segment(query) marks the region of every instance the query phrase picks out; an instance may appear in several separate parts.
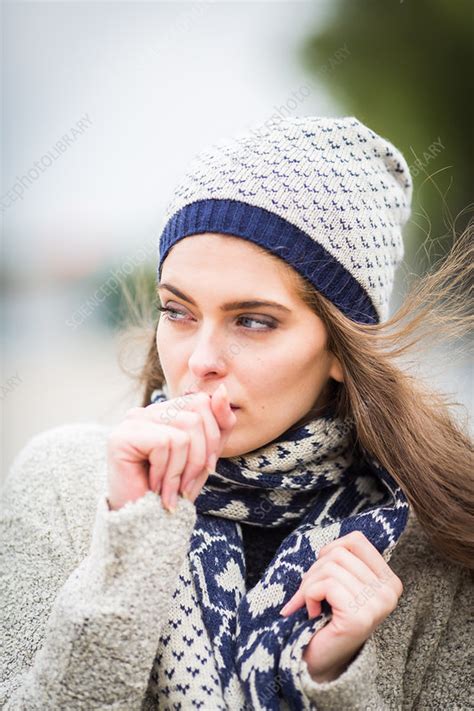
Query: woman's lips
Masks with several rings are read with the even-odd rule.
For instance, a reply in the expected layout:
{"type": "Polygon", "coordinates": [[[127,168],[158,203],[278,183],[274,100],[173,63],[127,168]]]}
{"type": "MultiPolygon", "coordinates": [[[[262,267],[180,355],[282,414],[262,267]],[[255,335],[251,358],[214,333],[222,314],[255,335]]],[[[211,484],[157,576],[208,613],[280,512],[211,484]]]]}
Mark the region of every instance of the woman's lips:
{"type": "MultiPolygon", "coordinates": [[[[240,406],[236,406],[235,404],[231,403],[230,402],[230,406],[232,410],[236,410],[241,409],[240,406]]],[[[187,391],[183,394],[185,395],[194,394],[198,391],[187,391]]]]}

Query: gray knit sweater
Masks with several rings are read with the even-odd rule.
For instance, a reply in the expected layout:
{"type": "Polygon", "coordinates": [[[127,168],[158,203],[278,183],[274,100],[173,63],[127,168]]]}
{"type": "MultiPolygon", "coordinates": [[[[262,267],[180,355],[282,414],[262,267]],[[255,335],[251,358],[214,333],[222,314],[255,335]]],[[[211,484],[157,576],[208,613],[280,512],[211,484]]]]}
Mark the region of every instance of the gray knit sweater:
{"type": "MultiPolygon", "coordinates": [[[[181,498],[173,515],[162,508],[160,497],[152,492],[116,511],[109,511],[106,500],[106,437],[110,428],[97,424],[63,425],[34,436],[17,455],[3,487],[0,519],[1,581],[1,634],[0,707],[17,711],[77,709],[87,711],[102,709],[117,711],[174,709],[172,694],[162,695],[156,683],[158,664],[171,676],[180,672],[179,629],[164,650],[163,625],[173,607],[176,577],[186,574],[188,544],[197,513],[193,503],[181,498]]],[[[305,700],[305,708],[326,711],[392,711],[405,709],[463,711],[471,708],[471,690],[473,584],[470,572],[444,560],[433,550],[412,514],[389,564],[405,586],[397,607],[369,638],[345,672],[335,681],[318,684],[311,679],[303,659],[293,671],[305,700]]],[[[222,699],[211,668],[197,675],[195,689],[190,690],[190,710],[200,706],[192,702],[199,690],[209,694],[202,710],[222,708],[222,699]]],[[[202,651],[197,640],[187,647],[185,663],[192,664],[202,651]]],[[[212,654],[206,655],[206,664],[211,664],[212,654]]]]}

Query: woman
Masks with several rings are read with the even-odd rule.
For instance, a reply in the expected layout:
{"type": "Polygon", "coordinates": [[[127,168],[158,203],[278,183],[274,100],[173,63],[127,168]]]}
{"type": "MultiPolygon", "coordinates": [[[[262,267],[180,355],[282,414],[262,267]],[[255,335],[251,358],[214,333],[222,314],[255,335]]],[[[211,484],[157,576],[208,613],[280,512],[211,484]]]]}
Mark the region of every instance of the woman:
{"type": "Polygon", "coordinates": [[[119,426],[66,425],[35,436],[17,457],[5,484],[2,518],[5,628],[2,700],[6,709],[406,709],[468,709],[469,617],[472,557],[472,444],[443,401],[394,363],[416,342],[410,339],[417,326],[434,324],[457,336],[467,327],[458,296],[473,260],[469,241],[459,240],[442,269],[425,280],[390,321],[387,313],[395,270],[403,258],[402,228],[409,217],[412,187],[408,166],[398,149],[354,118],[301,117],[270,122],[200,154],[173,194],[161,236],[157,291],[161,314],[141,378],[144,384],[143,406],[130,409],[119,426]]]}

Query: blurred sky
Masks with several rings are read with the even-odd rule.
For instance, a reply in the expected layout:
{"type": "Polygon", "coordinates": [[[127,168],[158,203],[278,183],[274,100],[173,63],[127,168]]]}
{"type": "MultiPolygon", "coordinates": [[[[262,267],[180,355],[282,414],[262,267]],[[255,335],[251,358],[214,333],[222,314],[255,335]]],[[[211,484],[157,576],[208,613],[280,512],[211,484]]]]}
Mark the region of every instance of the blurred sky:
{"type": "Polygon", "coordinates": [[[87,275],[119,265],[144,246],[152,256],[162,224],[163,211],[174,185],[192,156],[207,144],[266,119],[304,83],[311,80],[312,94],[298,105],[297,113],[331,115],[338,110],[324,89],[302,71],[296,58],[297,48],[308,27],[323,22],[330,6],[328,2],[151,3],[91,2],[7,2],[2,5],[3,32],[2,93],[4,105],[2,143],[3,264],[9,287],[4,294],[2,314],[2,413],[3,473],[29,436],[55,425],[76,421],[118,422],[137,395],[117,366],[117,339],[93,315],[73,331],[65,322],[89,295],[83,285],[87,275]],[[57,158],[48,166],[34,180],[35,164],[50,152],[57,158]],[[23,197],[13,202],[4,197],[23,180],[23,197]]]}
{"type": "MultiPolygon", "coordinates": [[[[17,200],[4,212],[7,261],[10,269],[54,272],[65,277],[90,269],[109,258],[128,253],[133,245],[158,232],[163,209],[174,183],[189,160],[204,145],[261,119],[266,120],[307,79],[296,61],[296,50],[309,25],[321,22],[327,11],[327,2],[181,3],[15,3],[4,6],[4,149],[2,194],[9,190],[50,149],[84,117],[83,133],[25,190],[23,200],[17,200]]],[[[332,114],[337,108],[322,88],[297,107],[303,113],[332,114]]]]}
{"type": "MultiPolygon", "coordinates": [[[[2,119],[3,275],[7,281],[2,310],[2,408],[3,472],[29,437],[52,426],[74,421],[119,422],[128,406],[139,403],[116,362],[117,340],[94,315],[74,331],[65,322],[87,295],[87,276],[119,264],[145,246],[152,258],[162,225],[164,208],[176,183],[192,156],[208,144],[265,120],[290,100],[304,83],[312,88],[307,98],[299,99],[292,115],[345,115],[314,76],[308,76],[298,63],[297,50],[309,30],[317,29],[338,5],[330,0],[308,2],[175,2],[171,3],[79,2],[3,2],[2,119]],[[57,157],[41,172],[34,166],[49,152],[57,157]],[[11,200],[11,191],[23,181],[23,199],[11,200]]],[[[445,369],[437,376],[472,410],[472,366],[465,362],[457,370],[445,369]]]]}

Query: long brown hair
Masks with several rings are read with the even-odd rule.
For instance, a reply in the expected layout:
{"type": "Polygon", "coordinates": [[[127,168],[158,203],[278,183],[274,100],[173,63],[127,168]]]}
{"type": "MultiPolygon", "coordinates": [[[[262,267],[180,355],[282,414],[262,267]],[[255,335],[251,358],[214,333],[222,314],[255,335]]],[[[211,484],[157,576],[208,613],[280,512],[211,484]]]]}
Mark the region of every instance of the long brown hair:
{"type": "MultiPolygon", "coordinates": [[[[447,341],[451,346],[469,335],[473,320],[472,299],[474,252],[472,219],[462,235],[454,240],[447,257],[412,284],[401,306],[388,321],[374,325],[360,324],[349,319],[292,268],[278,257],[264,250],[265,254],[287,268],[299,296],[324,322],[328,334],[327,349],[336,355],[342,365],[344,382],[331,381],[332,404],[336,415],[353,418],[358,446],[376,458],[402,488],[420,523],[433,545],[446,559],[470,568],[474,568],[473,443],[468,432],[468,421],[457,421],[449,406],[460,404],[448,402],[445,395],[430,388],[419,375],[412,374],[403,359],[413,352],[419,352],[432,336],[436,342],[447,341]]],[[[142,391],[142,407],[149,405],[152,391],[162,386],[164,379],[156,347],[157,319],[142,332],[150,339],[145,360],[138,373],[126,372],[136,378],[142,391]]]]}

